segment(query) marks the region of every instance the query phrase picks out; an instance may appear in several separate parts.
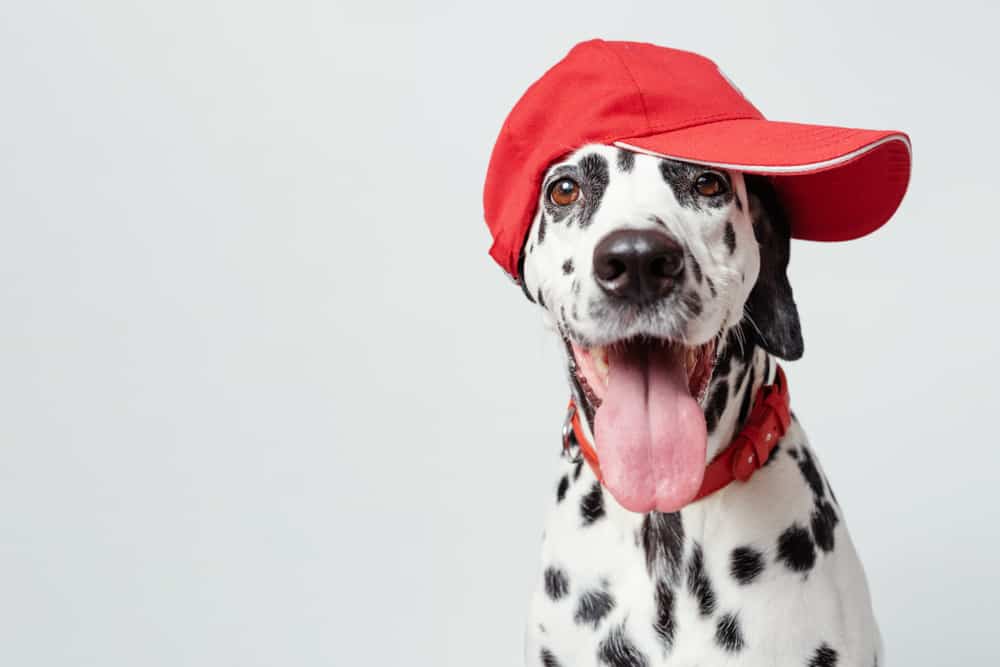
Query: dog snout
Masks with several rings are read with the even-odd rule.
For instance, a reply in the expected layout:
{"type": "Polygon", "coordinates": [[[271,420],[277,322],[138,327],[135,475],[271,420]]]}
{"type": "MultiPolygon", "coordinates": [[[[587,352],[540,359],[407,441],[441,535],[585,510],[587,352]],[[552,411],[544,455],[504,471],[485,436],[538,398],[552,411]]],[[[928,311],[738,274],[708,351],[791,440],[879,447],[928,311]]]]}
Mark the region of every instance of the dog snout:
{"type": "Polygon", "coordinates": [[[596,246],[593,257],[593,270],[595,279],[601,288],[610,295],[638,304],[652,302],[669,294],[682,276],[684,269],[684,253],[681,245],[664,232],[652,229],[623,229],[609,233],[596,246]]]}

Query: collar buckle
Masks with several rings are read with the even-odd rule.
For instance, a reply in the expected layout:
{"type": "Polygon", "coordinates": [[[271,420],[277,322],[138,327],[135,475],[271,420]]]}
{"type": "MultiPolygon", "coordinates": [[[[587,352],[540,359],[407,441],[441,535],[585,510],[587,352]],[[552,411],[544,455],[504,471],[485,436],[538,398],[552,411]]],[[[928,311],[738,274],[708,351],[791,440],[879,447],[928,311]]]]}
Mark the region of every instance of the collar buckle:
{"type": "Polygon", "coordinates": [[[573,422],[576,415],[576,407],[575,402],[571,400],[562,426],[562,455],[567,458],[570,462],[577,463],[583,460],[581,449],[579,443],[574,444],[574,431],[573,422]]]}

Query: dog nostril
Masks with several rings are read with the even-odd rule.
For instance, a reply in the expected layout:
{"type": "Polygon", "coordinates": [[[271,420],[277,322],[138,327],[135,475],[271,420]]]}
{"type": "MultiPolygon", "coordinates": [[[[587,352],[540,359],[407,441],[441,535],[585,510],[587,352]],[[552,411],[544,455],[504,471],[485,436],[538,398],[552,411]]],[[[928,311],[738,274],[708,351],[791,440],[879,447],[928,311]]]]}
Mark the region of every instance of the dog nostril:
{"type": "Polygon", "coordinates": [[[627,272],[627,267],[624,261],[614,257],[610,257],[598,265],[595,269],[601,279],[608,281],[613,281],[619,278],[627,272]]]}
{"type": "Polygon", "coordinates": [[[683,268],[683,262],[681,257],[676,254],[668,254],[654,257],[648,265],[648,270],[651,276],[655,278],[667,279],[674,278],[682,272],[683,268]]]}

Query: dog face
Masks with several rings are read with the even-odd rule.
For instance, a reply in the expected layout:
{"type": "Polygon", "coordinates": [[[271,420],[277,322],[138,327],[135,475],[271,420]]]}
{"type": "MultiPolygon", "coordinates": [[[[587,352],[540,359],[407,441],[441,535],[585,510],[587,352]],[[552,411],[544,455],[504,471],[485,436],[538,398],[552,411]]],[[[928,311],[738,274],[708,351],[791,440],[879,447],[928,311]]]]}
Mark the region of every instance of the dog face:
{"type": "Polygon", "coordinates": [[[549,320],[573,345],[590,348],[641,337],[675,340],[690,346],[702,345],[742,320],[745,303],[759,271],[760,256],[748,212],[743,175],[592,144],[581,149],[548,169],[541,189],[537,213],[524,250],[523,285],[529,297],[545,308],[549,320]]]}
{"type": "Polygon", "coordinates": [[[766,179],[599,145],[587,145],[548,168],[540,190],[537,212],[521,255],[521,284],[528,298],[543,307],[547,321],[566,340],[577,397],[592,423],[606,485],[624,506],[635,511],[673,511],[687,502],[700,485],[706,454],[705,400],[719,353],[728,340],[757,345],[782,358],[795,359],[803,352],[797,314],[786,274],[790,233],[773,191],[766,179]]]}

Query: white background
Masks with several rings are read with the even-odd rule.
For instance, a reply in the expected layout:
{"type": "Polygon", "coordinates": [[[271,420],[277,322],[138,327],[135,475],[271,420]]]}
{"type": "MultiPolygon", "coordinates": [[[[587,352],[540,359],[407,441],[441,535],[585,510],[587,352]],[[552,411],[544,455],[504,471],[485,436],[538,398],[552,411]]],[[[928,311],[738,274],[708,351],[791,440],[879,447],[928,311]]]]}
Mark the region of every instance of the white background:
{"type": "Polygon", "coordinates": [[[991,664],[997,660],[998,530],[997,353],[997,68],[999,10],[989,2],[492,2],[87,2],[0,2],[0,655],[1,665],[520,665],[522,624],[536,571],[543,509],[549,501],[566,392],[556,344],[536,313],[489,259],[479,197],[488,155],[503,118],[524,89],[574,43],[594,36],[649,41],[706,53],[773,119],[905,130],[913,136],[915,166],[910,192],[892,223],[870,238],[844,245],[793,244],[791,275],[803,318],[807,357],[788,368],[795,406],[831,477],[868,572],[891,661],[895,665],[991,664]]]}

